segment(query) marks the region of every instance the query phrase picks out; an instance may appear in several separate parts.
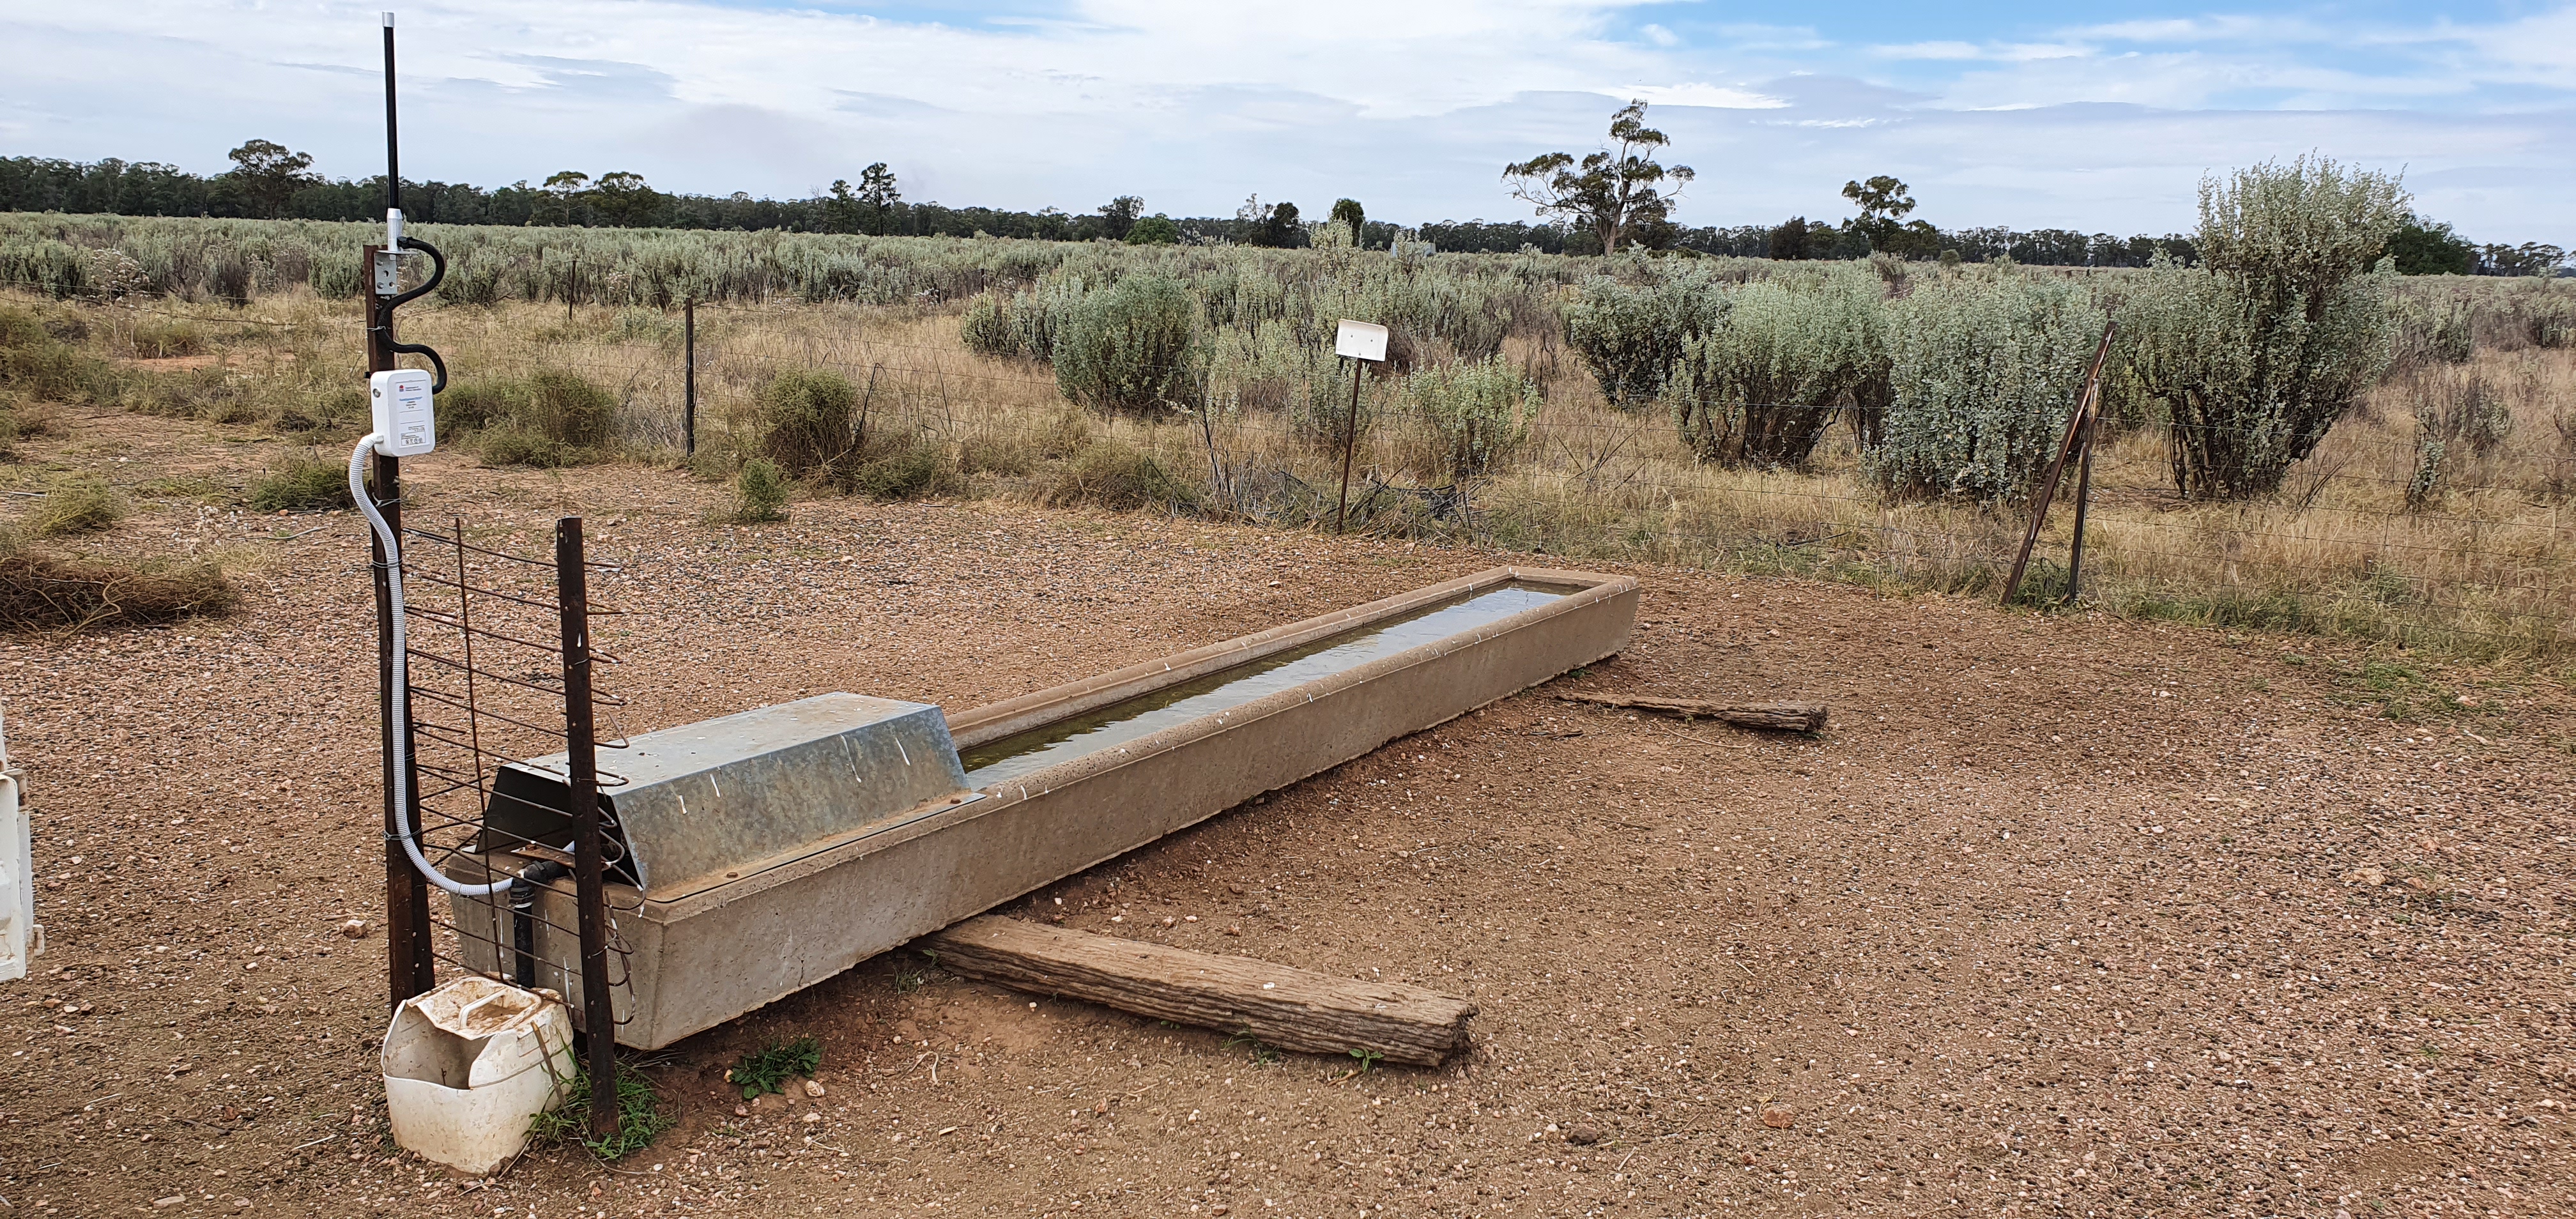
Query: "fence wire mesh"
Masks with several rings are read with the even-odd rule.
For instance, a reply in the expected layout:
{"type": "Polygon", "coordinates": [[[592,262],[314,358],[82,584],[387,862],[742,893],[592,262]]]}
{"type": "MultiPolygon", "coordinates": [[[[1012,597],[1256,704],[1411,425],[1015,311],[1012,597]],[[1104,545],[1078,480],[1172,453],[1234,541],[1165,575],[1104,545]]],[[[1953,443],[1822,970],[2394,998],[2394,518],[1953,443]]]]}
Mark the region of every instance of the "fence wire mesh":
{"type": "MultiPolygon", "coordinates": [[[[573,1008],[576,1027],[587,1027],[589,996],[582,980],[580,901],[572,871],[578,847],[568,793],[578,777],[569,758],[564,617],[556,563],[478,542],[463,516],[405,529],[402,566],[406,589],[406,694],[410,701],[420,846],[431,863],[460,883],[474,885],[523,876],[526,886],[484,898],[431,894],[431,949],[441,976],[479,975],[547,992],[573,1008]]],[[[633,989],[624,921],[640,909],[641,897],[631,886],[611,884],[604,890],[611,1012],[632,1011],[633,989]]],[[[612,875],[621,867],[624,836],[603,801],[601,850],[612,875]]],[[[623,699],[595,689],[589,698],[596,715],[612,726],[623,699]]],[[[605,765],[595,771],[599,790],[612,792],[624,779],[605,765]]],[[[610,751],[624,748],[623,733],[613,728],[596,745],[610,751]]],[[[614,666],[615,656],[589,648],[587,663],[614,666]]],[[[593,565],[594,578],[615,575],[614,567],[593,565]]]]}

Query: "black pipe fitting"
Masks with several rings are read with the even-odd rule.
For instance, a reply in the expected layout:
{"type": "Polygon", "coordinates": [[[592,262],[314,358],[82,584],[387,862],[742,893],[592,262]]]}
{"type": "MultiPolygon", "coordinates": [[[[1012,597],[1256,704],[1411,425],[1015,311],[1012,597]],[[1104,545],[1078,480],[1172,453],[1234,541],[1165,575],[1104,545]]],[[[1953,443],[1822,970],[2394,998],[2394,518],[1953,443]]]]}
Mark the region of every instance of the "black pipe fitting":
{"type": "Polygon", "coordinates": [[[509,890],[512,913],[515,981],[520,988],[534,990],[537,985],[533,910],[538,889],[566,876],[570,870],[561,864],[550,861],[538,861],[521,870],[512,880],[509,890]]]}

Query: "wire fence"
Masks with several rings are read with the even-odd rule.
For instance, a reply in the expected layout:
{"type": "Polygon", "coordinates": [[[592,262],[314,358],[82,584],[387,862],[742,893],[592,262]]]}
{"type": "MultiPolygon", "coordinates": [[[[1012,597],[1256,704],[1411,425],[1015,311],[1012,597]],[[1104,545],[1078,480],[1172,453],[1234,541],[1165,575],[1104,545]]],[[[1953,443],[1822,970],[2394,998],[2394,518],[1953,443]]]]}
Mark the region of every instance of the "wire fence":
{"type": "Polygon", "coordinates": [[[597,750],[625,750],[624,733],[613,728],[624,699],[598,688],[594,676],[618,658],[591,646],[591,619],[620,612],[592,602],[591,584],[618,571],[584,558],[579,517],[558,522],[556,555],[540,559],[477,543],[466,519],[452,515],[440,524],[403,530],[405,701],[413,834],[423,857],[442,874],[469,888],[501,882],[503,890],[477,896],[432,892],[389,843],[390,903],[426,917],[393,920],[388,944],[397,998],[442,974],[480,976],[511,983],[565,1006],[587,1038],[594,1120],[614,1110],[616,1060],[610,1045],[638,1006],[627,927],[641,911],[642,895],[610,794],[627,780],[596,762],[597,750]],[[426,932],[404,945],[397,928],[409,920],[426,932]],[[595,727],[603,716],[613,727],[604,739],[595,727]]]}
{"type": "MultiPolygon", "coordinates": [[[[1189,400],[1147,414],[1074,413],[1048,365],[974,355],[923,318],[893,326],[857,307],[695,305],[696,323],[631,308],[579,310],[552,330],[494,334],[479,310],[433,310],[410,323],[457,353],[461,384],[551,370],[575,373],[616,397],[616,445],[633,452],[679,452],[699,441],[708,471],[769,450],[758,392],[781,372],[831,370],[858,392],[847,446],[824,457],[828,476],[875,459],[888,442],[914,438],[941,447],[972,486],[1054,502],[1098,501],[1069,470],[1082,447],[1109,439],[1152,458],[1169,478],[1161,494],[1110,502],[1297,527],[1331,527],[1344,431],[1318,392],[1201,380],[1189,400]]],[[[2576,608],[2568,605],[2576,442],[2549,443],[2548,420],[2570,427],[2564,397],[2525,404],[2526,426],[2545,430],[2493,456],[2457,462],[2435,497],[2412,496],[2414,451],[2403,427],[2349,419],[2271,495],[2226,504],[2189,501],[2172,492],[2161,455],[2170,424],[2107,437],[2085,540],[2085,604],[2115,611],[2453,645],[2475,653],[2561,653],[2576,639],[2576,608]]],[[[1621,412],[1599,401],[1560,348],[1521,353],[1553,395],[1488,468],[1464,472],[1442,461],[1438,428],[1406,413],[1399,377],[1365,383],[1353,464],[1350,527],[1496,549],[1781,572],[1966,593],[1996,590],[2019,545],[2028,507],[1900,498],[1876,483],[1847,409],[1802,403],[1768,409],[1826,414],[1818,454],[1801,469],[1715,466],[1697,461],[1661,408],[1621,412]]],[[[128,297],[125,309],[287,345],[326,346],[315,327],[356,329],[358,321],[128,297]]],[[[2052,514],[2028,596],[2045,602],[2063,591],[2070,514],[2052,514]]]]}

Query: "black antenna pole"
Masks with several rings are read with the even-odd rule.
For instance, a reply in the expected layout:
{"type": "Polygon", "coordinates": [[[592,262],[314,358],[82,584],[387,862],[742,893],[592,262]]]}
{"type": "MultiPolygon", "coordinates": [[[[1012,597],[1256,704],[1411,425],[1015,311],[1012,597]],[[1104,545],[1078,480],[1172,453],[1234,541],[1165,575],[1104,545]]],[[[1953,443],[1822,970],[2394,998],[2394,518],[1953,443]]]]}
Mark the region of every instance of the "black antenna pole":
{"type": "Polygon", "coordinates": [[[388,207],[399,211],[401,202],[399,182],[398,151],[396,117],[396,80],[394,12],[382,12],[384,62],[387,154],[388,207]]]}

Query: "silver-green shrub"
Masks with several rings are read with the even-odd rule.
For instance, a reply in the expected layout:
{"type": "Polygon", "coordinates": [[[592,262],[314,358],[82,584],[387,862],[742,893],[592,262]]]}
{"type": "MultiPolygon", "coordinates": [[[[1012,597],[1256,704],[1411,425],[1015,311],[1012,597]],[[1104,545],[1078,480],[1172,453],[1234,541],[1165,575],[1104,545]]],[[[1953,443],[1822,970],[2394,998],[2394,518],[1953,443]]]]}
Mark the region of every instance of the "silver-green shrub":
{"type": "Polygon", "coordinates": [[[1605,275],[1586,280],[1578,296],[1562,308],[1564,338],[1593,375],[1605,399],[1621,409],[1633,409],[1658,398],[1686,343],[1703,333],[1722,316],[1727,302],[1717,281],[1707,274],[1684,270],[1633,285],[1605,275]]]}
{"type": "Polygon", "coordinates": [[[1055,339],[1054,361],[1059,389],[1071,400],[1101,411],[1151,414],[1195,400],[1204,352],[1198,320],[1199,306],[1179,281],[1159,273],[1128,275],[1109,287],[1086,295],[1069,310],[1055,339]]]}
{"type": "Polygon", "coordinates": [[[1006,293],[996,290],[977,295],[961,318],[961,338],[968,348],[985,355],[1045,362],[1053,359],[1057,335],[1065,318],[1086,294],[1083,277],[1073,276],[1042,282],[1038,287],[1006,293]]]}
{"type": "Polygon", "coordinates": [[[2418,368],[2438,364],[2465,364],[2474,353],[2477,316],[2474,303],[2463,297],[2446,293],[2436,295],[2418,292],[2393,295],[2390,307],[2394,316],[2394,362],[2405,368],[2418,368]]]}
{"type": "Polygon", "coordinates": [[[2238,498],[2274,491],[2292,464],[2308,455],[2389,364],[2394,325],[2388,299],[2395,272],[2380,250],[2407,214],[2407,198],[2392,176],[2344,168],[2327,158],[2301,158],[2239,170],[2226,181],[2203,180],[2198,241],[2204,264],[2186,268],[2160,258],[2124,308],[2130,376],[2144,393],[2162,404],[2169,420],[2168,450],[2177,489],[2199,500],[2238,498]]]}
{"type": "Polygon", "coordinates": [[[2518,282],[2505,296],[2495,316],[2498,328],[2513,344],[2555,349],[2576,346],[2576,284],[2567,280],[2534,277],[2518,282]]]}
{"type": "Polygon", "coordinates": [[[1890,307],[1889,348],[1893,394],[1879,442],[1864,455],[1864,469],[1887,493],[1900,498],[1949,497],[1991,502],[2026,501],[2073,408],[2103,326],[2103,314],[2088,295],[2065,280],[2007,271],[1928,283],[1890,307]]]}
{"type": "Polygon", "coordinates": [[[1482,476],[1525,443],[1541,402],[1539,387],[1518,368],[1499,356],[1476,361],[1419,368],[1406,377],[1402,393],[1403,411],[1434,443],[1440,472],[1454,480],[1482,476]]]}
{"type": "Polygon", "coordinates": [[[1730,308],[1698,338],[1686,341],[1663,391],[1682,439],[1702,461],[1763,466],[1797,466],[1807,461],[1840,407],[1883,408],[1889,392],[1888,324],[1878,277],[1839,269],[1822,277],[1778,278],[1752,283],[1730,294],[1730,308]]]}

